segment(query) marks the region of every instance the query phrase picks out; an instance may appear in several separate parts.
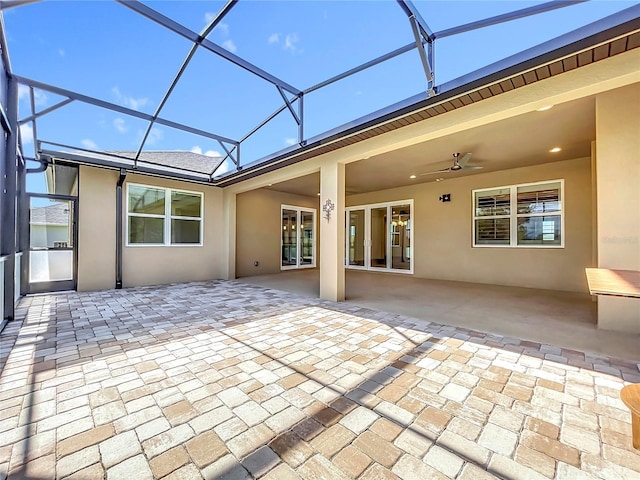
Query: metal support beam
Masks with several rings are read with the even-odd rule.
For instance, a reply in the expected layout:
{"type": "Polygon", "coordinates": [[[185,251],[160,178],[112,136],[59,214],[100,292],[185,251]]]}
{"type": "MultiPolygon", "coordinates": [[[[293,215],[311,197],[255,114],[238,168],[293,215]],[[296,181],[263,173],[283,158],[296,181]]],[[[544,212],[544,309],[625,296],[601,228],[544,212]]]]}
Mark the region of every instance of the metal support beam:
{"type": "Polygon", "coordinates": [[[149,123],[136,153],[135,160],[136,164],[153,126],[159,115],[194,55],[204,39],[208,36],[230,10],[236,4],[237,0],[229,0],[225,6],[221,10],[209,23],[203,30],[183,61],[165,94],[157,107],[152,119],[149,123]]]}
{"type": "Polygon", "coordinates": [[[303,93],[307,94],[324,87],[374,66],[384,62],[390,59],[412,50],[417,47],[415,41],[408,44],[393,51],[351,69],[328,79],[304,90],[303,93]]]}
{"type": "MultiPolygon", "coordinates": [[[[422,44],[419,26],[416,18],[412,16],[409,18],[421,61],[427,81],[427,92],[430,97],[435,94],[434,78],[430,62],[422,44]]],[[[428,44],[431,45],[432,42],[428,44]]]]}
{"type": "Polygon", "coordinates": [[[35,3],[40,1],[42,0],[4,0],[0,1],[0,10],[6,10],[11,8],[23,6],[28,4],[35,3]]]}
{"type": "Polygon", "coordinates": [[[306,140],[304,138],[304,94],[301,94],[298,99],[298,115],[300,120],[298,124],[298,142],[300,146],[304,146],[306,144],[306,140]]]}
{"type": "Polygon", "coordinates": [[[442,38],[474,30],[501,23],[537,14],[586,2],[587,0],[556,0],[533,6],[484,19],[443,30],[434,33],[434,38],[442,38]]]}
{"type": "Polygon", "coordinates": [[[18,124],[21,125],[35,120],[40,117],[52,112],[60,108],[65,106],[74,100],[68,98],[60,102],[29,116],[22,119],[18,121],[18,124]]]}
{"type": "MultiPolygon", "coordinates": [[[[37,149],[38,142],[37,131],[37,123],[35,119],[32,122],[32,128],[33,142],[35,153],[35,157],[37,158],[39,157],[37,149]]],[[[30,99],[30,104],[32,116],[36,117],[35,116],[36,111],[35,110],[35,96],[33,87],[29,87],[30,99]]]]}
{"type": "Polygon", "coordinates": [[[15,311],[14,298],[15,287],[14,282],[16,243],[17,165],[18,140],[19,130],[17,126],[18,94],[18,83],[9,76],[7,87],[6,104],[8,120],[12,129],[12,133],[5,132],[6,143],[0,159],[0,179],[2,187],[1,196],[0,223],[2,227],[0,234],[0,255],[5,256],[4,281],[4,315],[9,320],[13,320],[15,311]]]}
{"type": "Polygon", "coordinates": [[[116,261],[115,284],[115,289],[122,289],[123,284],[122,279],[122,263],[123,241],[122,225],[123,221],[123,214],[122,189],[127,173],[125,169],[120,169],[118,180],[116,186],[116,261]]]}
{"type": "Polygon", "coordinates": [[[283,89],[278,86],[276,86],[277,89],[284,101],[286,106],[289,110],[297,124],[300,125],[301,121],[297,114],[294,110],[292,106],[292,101],[295,101],[297,97],[291,100],[288,99],[283,89]]]}
{"type": "MultiPolygon", "coordinates": [[[[20,83],[66,97],[96,106],[118,112],[127,115],[149,121],[153,118],[151,115],[135,110],[78,93],[21,76],[15,75],[11,76],[20,83]]],[[[158,117],[156,123],[187,132],[228,143],[234,145],[237,141],[223,136],[191,127],[175,122],[158,117]]]]}
{"type": "MultiPolygon", "coordinates": [[[[204,39],[201,43],[202,47],[220,56],[255,75],[296,95],[300,93],[300,90],[236,55],[208,40],[204,39]]],[[[195,43],[199,41],[199,35],[175,21],[167,17],[136,0],[115,0],[119,3],[129,8],[139,14],[155,22],[195,43]]]]}
{"type": "Polygon", "coordinates": [[[434,37],[433,33],[424,20],[421,16],[417,8],[413,4],[410,0],[396,0],[405,13],[409,18],[414,17],[418,23],[421,34],[427,42],[433,41],[434,37]]]}
{"type": "Polygon", "coordinates": [[[407,0],[397,0],[398,3],[408,17],[410,22],[415,41],[415,46],[417,47],[422,65],[424,70],[427,81],[427,93],[430,97],[436,94],[435,88],[433,52],[432,45],[435,39],[435,36],[411,1],[407,0]],[[425,52],[423,43],[429,44],[428,52],[425,52]]]}

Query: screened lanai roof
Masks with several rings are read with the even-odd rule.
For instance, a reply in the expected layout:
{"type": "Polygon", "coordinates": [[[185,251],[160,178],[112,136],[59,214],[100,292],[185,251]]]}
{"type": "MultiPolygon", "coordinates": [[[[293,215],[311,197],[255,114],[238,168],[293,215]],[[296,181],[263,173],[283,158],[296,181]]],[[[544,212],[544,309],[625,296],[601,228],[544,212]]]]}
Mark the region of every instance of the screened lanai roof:
{"type": "Polygon", "coordinates": [[[638,2],[481,2],[384,1],[370,2],[143,2],[131,1],[95,2],[6,2],[1,2],[13,75],[19,80],[19,104],[23,150],[26,158],[64,158],[79,162],[158,173],[158,168],[169,176],[225,185],[264,171],[308,158],[571,69],[638,46],[640,9],[638,2]]]}

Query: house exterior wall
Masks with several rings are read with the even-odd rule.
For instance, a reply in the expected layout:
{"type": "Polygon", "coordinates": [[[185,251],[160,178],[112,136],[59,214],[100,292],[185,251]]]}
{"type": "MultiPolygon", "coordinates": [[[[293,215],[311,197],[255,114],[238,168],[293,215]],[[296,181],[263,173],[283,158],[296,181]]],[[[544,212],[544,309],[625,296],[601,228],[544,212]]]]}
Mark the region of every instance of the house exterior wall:
{"type": "MultiPolygon", "coordinates": [[[[604,268],[640,271],[640,84],[635,84],[600,94],[596,98],[596,133],[597,221],[598,267],[604,268]]],[[[618,297],[598,296],[598,324],[600,328],[640,333],[640,299],[618,297]]]]}
{"type": "MultiPolygon", "coordinates": [[[[123,186],[123,235],[126,235],[126,185],[131,183],[200,192],[204,192],[203,219],[203,246],[126,246],[126,237],[123,244],[123,287],[214,279],[221,277],[223,231],[222,226],[222,189],[134,174],[129,174],[123,186]]],[[[115,288],[115,255],[116,243],[115,228],[116,214],[115,203],[117,172],[89,167],[81,167],[80,174],[78,236],[78,291],[97,290],[115,288]]]]}
{"type": "Polygon", "coordinates": [[[85,166],[80,166],[79,176],[78,225],[78,275],[77,290],[82,291],[88,291],[110,289],[115,287],[116,255],[115,257],[116,235],[115,223],[116,219],[115,195],[118,172],[85,166]]]}
{"type": "Polygon", "coordinates": [[[413,225],[414,231],[414,273],[416,277],[581,292],[588,292],[584,270],[592,264],[591,158],[582,158],[572,160],[456,178],[381,191],[349,196],[346,200],[347,206],[402,200],[414,199],[413,225]],[[565,248],[531,248],[473,247],[472,221],[473,215],[472,190],[564,178],[565,248]],[[451,202],[443,203],[438,200],[439,196],[446,193],[451,194],[451,202]]]}
{"type": "Polygon", "coordinates": [[[236,202],[236,277],[242,277],[255,275],[276,273],[280,271],[281,250],[281,205],[285,204],[316,209],[316,265],[319,265],[319,246],[318,223],[320,215],[318,197],[296,195],[265,189],[259,189],[237,195],[236,202]],[[254,266],[255,261],[259,262],[258,267],[254,266]]]}

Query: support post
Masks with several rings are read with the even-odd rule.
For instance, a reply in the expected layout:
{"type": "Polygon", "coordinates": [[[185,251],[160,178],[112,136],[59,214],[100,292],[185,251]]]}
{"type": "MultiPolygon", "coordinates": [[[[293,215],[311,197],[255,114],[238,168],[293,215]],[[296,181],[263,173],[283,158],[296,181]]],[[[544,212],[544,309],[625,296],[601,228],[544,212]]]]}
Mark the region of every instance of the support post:
{"type": "Polygon", "coordinates": [[[122,195],[122,188],[127,174],[126,170],[121,169],[116,186],[116,270],[115,289],[122,289],[123,284],[122,277],[122,266],[123,239],[122,228],[123,218],[122,195]]]}
{"type": "Polygon", "coordinates": [[[16,236],[17,161],[17,153],[19,129],[17,125],[18,91],[17,81],[10,76],[7,80],[6,108],[10,131],[6,133],[6,142],[4,154],[2,159],[2,203],[1,221],[2,229],[0,236],[0,255],[6,256],[4,272],[4,315],[7,320],[13,320],[15,311],[14,299],[15,295],[14,277],[15,271],[16,236]]]}
{"type": "Polygon", "coordinates": [[[223,190],[223,220],[224,229],[223,233],[224,237],[220,244],[223,245],[224,251],[220,252],[223,259],[222,268],[220,275],[221,279],[232,280],[236,278],[236,206],[237,194],[223,190]]]}
{"type": "Polygon", "coordinates": [[[343,301],[345,297],[345,192],[345,163],[332,162],[321,166],[320,175],[320,298],[333,301],[343,301]]]}

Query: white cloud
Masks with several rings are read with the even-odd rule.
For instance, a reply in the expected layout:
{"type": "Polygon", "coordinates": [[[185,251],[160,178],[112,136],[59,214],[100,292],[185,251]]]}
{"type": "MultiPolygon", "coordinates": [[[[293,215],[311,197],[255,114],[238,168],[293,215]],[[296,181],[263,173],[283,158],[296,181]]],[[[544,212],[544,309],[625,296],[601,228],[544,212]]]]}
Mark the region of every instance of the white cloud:
{"type": "Polygon", "coordinates": [[[156,127],[152,127],[151,131],[150,131],[146,141],[145,145],[149,146],[153,146],[160,142],[163,139],[164,135],[164,131],[156,127]]]}
{"type": "Polygon", "coordinates": [[[145,97],[136,98],[129,96],[125,95],[121,92],[117,86],[112,88],[112,92],[118,101],[131,109],[138,110],[142,107],[149,103],[149,99],[145,97]]]}
{"type": "MultiPolygon", "coordinates": [[[[229,26],[227,23],[221,22],[215,27],[215,31],[222,33],[225,35],[229,35],[229,26]]],[[[204,18],[204,22],[205,24],[209,24],[215,17],[216,19],[217,14],[212,12],[206,12],[204,18]]]]}
{"type": "Polygon", "coordinates": [[[66,55],[66,51],[64,49],[60,48],[59,50],[58,48],[58,54],[62,57],[64,57],[66,55]]]}
{"type": "Polygon", "coordinates": [[[125,133],[128,129],[125,124],[125,120],[122,118],[118,117],[113,120],[113,125],[118,132],[121,133],[125,133]]]}
{"type": "Polygon", "coordinates": [[[197,146],[193,146],[190,151],[193,153],[204,155],[210,157],[222,157],[221,153],[215,150],[208,150],[203,153],[201,147],[197,146]]]}
{"type": "Polygon", "coordinates": [[[291,146],[296,144],[297,143],[297,139],[293,138],[286,138],[284,141],[286,145],[287,145],[291,146]]]}
{"type": "Polygon", "coordinates": [[[233,41],[229,39],[223,42],[222,46],[231,52],[234,53],[237,51],[237,48],[233,41]]]}
{"type": "Polygon", "coordinates": [[[299,37],[297,33],[289,33],[283,36],[282,34],[278,33],[274,33],[269,36],[267,40],[268,44],[276,44],[281,45],[282,49],[288,51],[293,54],[302,53],[302,50],[298,47],[299,37]]]}
{"type": "Polygon", "coordinates": [[[20,125],[20,131],[23,145],[33,143],[33,132],[32,127],[30,123],[27,123],[20,125]]]}
{"type": "Polygon", "coordinates": [[[281,34],[279,33],[274,33],[269,36],[267,41],[268,41],[269,44],[275,44],[279,43],[281,34]]]}
{"type": "Polygon", "coordinates": [[[98,148],[97,144],[92,140],[90,139],[82,139],[81,142],[82,146],[88,149],[93,150],[97,150],[98,148]]]}
{"type": "MultiPolygon", "coordinates": [[[[30,104],[30,88],[27,86],[19,83],[18,88],[18,100],[25,100],[30,104]]],[[[34,98],[36,106],[41,106],[47,103],[47,98],[46,94],[41,91],[37,89],[34,89],[34,98]]]]}
{"type": "Polygon", "coordinates": [[[297,44],[299,40],[299,36],[295,33],[291,33],[293,34],[287,34],[284,41],[283,48],[286,50],[292,52],[290,53],[295,53],[299,51],[297,44]]]}

